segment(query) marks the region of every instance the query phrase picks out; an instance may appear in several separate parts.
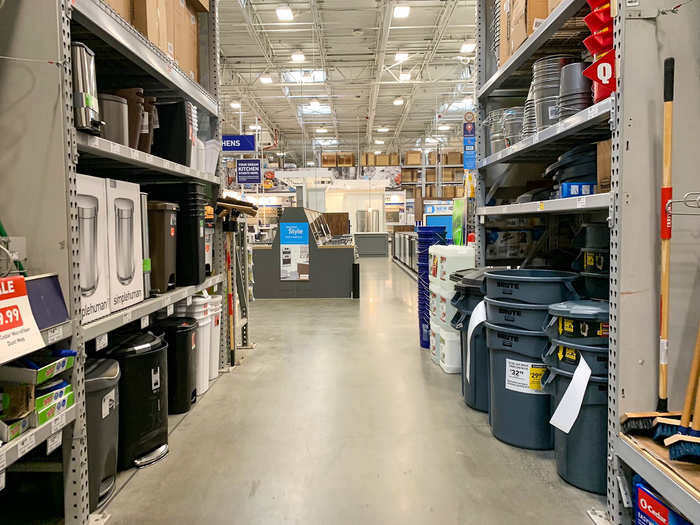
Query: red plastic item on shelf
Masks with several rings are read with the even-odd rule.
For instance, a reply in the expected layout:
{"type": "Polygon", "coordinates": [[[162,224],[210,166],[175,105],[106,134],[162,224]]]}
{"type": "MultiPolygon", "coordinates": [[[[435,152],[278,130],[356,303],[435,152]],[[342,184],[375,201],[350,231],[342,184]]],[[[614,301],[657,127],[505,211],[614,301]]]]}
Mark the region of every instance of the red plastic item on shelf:
{"type": "Polygon", "coordinates": [[[584,39],[583,42],[588,51],[593,55],[600,55],[612,49],[614,41],[612,22],[610,25],[584,39]]]}
{"type": "Polygon", "coordinates": [[[611,90],[608,86],[604,86],[604,85],[598,82],[593,82],[593,95],[594,103],[597,103],[608,98],[616,90],[611,90]]]}
{"type": "Polygon", "coordinates": [[[593,87],[594,99],[596,103],[609,97],[616,89],[615,53],[612,49],[597,56],[595,62],[583,71],[584,76],[591,79],[594,83],[593,87]]]}
{"type": "Polygon", "coordinates": [[[607,3],[611,0],[587,0],[587,2],[592,11],[602,6],[607,3]]]}
{"type": "Polygon", "coordinates": [[[593,34],[612,24],[611,10],[610,3],[608,3],[594,10],[584,17],[584,22],[593,34]]]}

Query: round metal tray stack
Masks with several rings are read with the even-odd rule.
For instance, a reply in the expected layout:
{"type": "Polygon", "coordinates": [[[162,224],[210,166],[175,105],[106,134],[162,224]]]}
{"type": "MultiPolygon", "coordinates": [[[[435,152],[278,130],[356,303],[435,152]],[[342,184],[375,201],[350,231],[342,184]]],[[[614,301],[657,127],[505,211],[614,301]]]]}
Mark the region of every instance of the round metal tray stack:
{"type": "Polygon", "coordinates": [[[564,66],[561,70],[561,76],[558,103],[560,121],[588,107],[592,104],[591,80],[583,76],[583,70],[586,68],[587,64],[580,62],[576,62],[564,66]]]}
{"type": "Polygon", "coordinates": [[[523,106],[509,107],[503,113],[502,121],[506,147],[509,147],[521,140],[523,126],[524,108],[523,106]]]}
{"type": "Polygon", "coordinates": [[[503,124],[503,115],[506,109],[502,108],[491,111],[488,115],[485,124],[488,128],[490,145],[490,153],[493,154],[505,148],[506,146],[503,124]]]}
{"type": "Polygon", "coordinates": [[[576,59],[573,55],[550,55],[537,60],[533,65],[533,76],[532,87],[534,88],[535,112],[537,130],[540,131],[559,121],[558,108],[561,73],[562,68],[576,59]]]}
{"type": "Polygon", "coordinates": [[[533,87],[531,86],[525,103],[523,116],[522,137],[524,138],[537,132],[537,128],[535,112],[535,104],[533,87]]]}

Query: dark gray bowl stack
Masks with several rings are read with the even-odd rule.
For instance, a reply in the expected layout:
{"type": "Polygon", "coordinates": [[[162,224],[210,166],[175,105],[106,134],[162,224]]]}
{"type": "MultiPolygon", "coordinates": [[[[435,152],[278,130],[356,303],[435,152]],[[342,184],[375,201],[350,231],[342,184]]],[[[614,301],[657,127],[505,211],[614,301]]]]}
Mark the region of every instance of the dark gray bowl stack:
{"type": "Polygon", "coordinates": [[[533,64],[533,76],[532,85],[534,92],[536,125],[538,132],[559,121],[558,104],[560,91],[561,71],[563,67],[570,63],[574,62],[575,58],[573,55],[562,55],[547,56],[539,59],[533,64]]]}
{"type": "Polygon", "coordinates": [[[581,62],[576,62],[565,65],[561,70],[558,101],[559,115],[559,120],[562,120],[588,107],[592,104],[592,84],[591,80],[583,76],[583,71],[588,65],[581,62]]]}

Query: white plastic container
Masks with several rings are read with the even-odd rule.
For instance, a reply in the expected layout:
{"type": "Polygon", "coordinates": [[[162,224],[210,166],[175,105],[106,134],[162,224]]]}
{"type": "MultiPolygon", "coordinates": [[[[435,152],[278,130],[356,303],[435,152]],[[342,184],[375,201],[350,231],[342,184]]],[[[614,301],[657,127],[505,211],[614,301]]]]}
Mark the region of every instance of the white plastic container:
{"type": "Polygon", "coordinates": [[[429,286],[430,302],[429,304],[430,308],[430,316],[433,317],[438,315],[438,308],[439,298],[438,285],[437,281],[433,282],[430,282],[429,286]]]}
{"type": "Polygon", "coordinates": [[[208,390],[209,384],[209,377],[211,341],[211,323],[212,321],[209,309],[210,298],[201,296],[193,296],[191,305],[187,306],[184,300],[177,303],[175,311],[177,315],[193,317],[198,320],[198,326],[196,338],[196,390],[198,396],[203,394],[208,390]]]}
{"type": "Polygon", "coordinates": [[[439,338],[440,358],[439,362],[440,366],[445,373],[454,374],[461,372],[461,356],[460,333],[451,328],[440,328],[439,338]]]}
{"type": "Polygon", "coordinates": [[[440,333],[441,328],[440,328],[439,324],[435,318],[431,317],[430,330],[430,352],[432,361],[437,364],[440,358],[440,351],[439,347],[440,333]]]}
{"type": "Polygon", "coordinates": [[[440,272],[440,268],[439,264],[444,251],[445,246],[441,245],[433,245],[429,247],[429,266],[428,270],[430,283],[431,282],[439,280],[440,272]]]}
{"type": "Polygon", "coordinates": [[[450,274],[456,271],[464,269],[471,269],[475,268],[476,262],[476,255],[473,247],[451,245],[442,247],[439,251],[440,259],[438,263],[440,282],[447,283],[452,287],[452,283],[449,279],[450,274]]]}
{"type": "Polygon", "coordinates": [[[219,373],[219,349],[221,337],[221,328],[222,308],[223,298],[219,295],[210,295],[210,302],[211,330],[211,344],[209,364],[209,379],[213,380],[217,378],[219,373]]]}
{"type": "Polygon", "coordinates": [[[449,325],[449,324],[457,310],[451,303],[452,298],[454,295],[454,290],[453,286],[449,286],[445,283],[437,282],[435,288],[437,295],[437,310],[436,314],[437,318],[442,324],[449,325]]]}

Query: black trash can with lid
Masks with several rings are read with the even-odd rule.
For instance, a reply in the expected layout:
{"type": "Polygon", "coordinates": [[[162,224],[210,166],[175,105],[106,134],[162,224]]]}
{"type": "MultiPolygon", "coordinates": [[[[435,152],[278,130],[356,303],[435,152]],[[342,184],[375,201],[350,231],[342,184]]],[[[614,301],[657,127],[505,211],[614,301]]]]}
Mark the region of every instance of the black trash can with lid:
{"type": "Polygon", "coordinates": [[[120,370],[119,363],[112,359],[87,359],[85,367],[85,378],[88,454],[89,507],[91,513],[106,503],[112,495],[116,486],[118,440],[119,432],[119,388],[120,370]]]}
{"type": "Polygon", "coordinates": [[[168,453],[168,425],[167,352],[168,346],[164,339],[155,335],[151,331],[118,333],[112,336],[113,342],[107,352],[108,356],[119,361],[121,376],[119,383],[120,402],[119,421],[119,442],[118,467],[121,471],[134,466],[141,467],[163,458],[168,453]]]}
{"type": "Polygon", "coordinates": [[[176,286],[177,224],[177,215],[180,208],[176,203],[150,200],[148,206],[149,240],[151,264],[151,289],[157,293],[163,293],[176,286]]]}
{"type": "Polygon", "coordinates": [[[198,322],[195,318],[187,317],[170,317],[159,321],[156,325],[156,329],[162,329],[168,346],[168,410],[170,414],[178,414],[188,412],[192,404],[196,402],[196,338],[198,322]]]}

